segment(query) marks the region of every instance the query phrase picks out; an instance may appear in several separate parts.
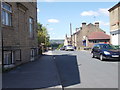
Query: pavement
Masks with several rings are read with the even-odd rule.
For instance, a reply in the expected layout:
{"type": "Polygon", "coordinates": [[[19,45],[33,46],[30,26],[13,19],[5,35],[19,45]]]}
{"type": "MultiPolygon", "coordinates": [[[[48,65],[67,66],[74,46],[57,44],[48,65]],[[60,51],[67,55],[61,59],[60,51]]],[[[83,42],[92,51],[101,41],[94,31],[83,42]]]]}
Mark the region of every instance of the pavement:
{"type": "Polygon", "coordinates": [[[3,88],[34,88],[38,89],[43,88],[61,88],[61,84],[55,63],[52,56],[46,55],[43,56],[38,60],[31,62],[28,63],[18,67],[15,69],[9,72],[5,73],[3,73],[3,80],[2,85],[3,83],[3,88]]]}

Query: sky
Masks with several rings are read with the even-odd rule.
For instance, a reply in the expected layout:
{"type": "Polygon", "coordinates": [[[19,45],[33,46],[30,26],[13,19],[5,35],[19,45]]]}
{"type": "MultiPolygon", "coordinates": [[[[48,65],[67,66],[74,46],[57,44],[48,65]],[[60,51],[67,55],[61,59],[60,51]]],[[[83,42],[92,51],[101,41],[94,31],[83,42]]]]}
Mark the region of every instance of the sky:
{"type": "Polygon", "coordinates": [[[109,14],[108,9],[109,9],[114,6],[118,2],[38,2],[37,5],[37,11],[38,15],[37,18],[39,23],[43,24],[47,29],[50,36],[50,39],[64,39],[66,34],[69,36],[70,36],[70,22],[72,25],[72,30],[73,34],[75,32],[75,28],[77,28],[81,27],[82,23],[82,22],[86,22],[87,24],[92,23],[99,22],[100,24],[100,28],[104,30],[108,34],[110,33],[109,18],[109,14]]]}

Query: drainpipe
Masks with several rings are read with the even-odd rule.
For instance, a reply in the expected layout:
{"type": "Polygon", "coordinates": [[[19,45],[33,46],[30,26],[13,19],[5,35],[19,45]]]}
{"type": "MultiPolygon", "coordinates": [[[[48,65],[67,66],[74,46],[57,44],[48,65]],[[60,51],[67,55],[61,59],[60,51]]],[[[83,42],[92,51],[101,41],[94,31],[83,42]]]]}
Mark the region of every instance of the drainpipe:
{"type": "MultiPolygon", "coordinates": [[[[2,18],[2,12],[1,13],[0,17],[1,19],[0,23],[1,21],[1,40],[2,44],[1,45],[2,57],[2,71],[3,73],[4,63],[4,55],[3,42],[3,31],[2,27],[3,29],[2,18]]],[[[1,6],[0,4],[1,10],[2,11],[2,4],[3,1],[0,2],[1,6]]]]}

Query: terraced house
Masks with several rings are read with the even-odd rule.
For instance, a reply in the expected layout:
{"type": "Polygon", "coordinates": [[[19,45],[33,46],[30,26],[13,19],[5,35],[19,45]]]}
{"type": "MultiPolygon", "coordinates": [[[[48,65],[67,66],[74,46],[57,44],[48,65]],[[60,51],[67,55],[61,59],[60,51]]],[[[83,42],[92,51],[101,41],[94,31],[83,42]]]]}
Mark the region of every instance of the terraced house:
{"type": "Polygon", "coordinates": [[[109,11],[110,19],[110,28],[111,40],[111,44],[116,45],[120,45],[120,40],[119,42],[120,36],[120,1],[119,3],[115,5],[111,8],[107,11],[109,11]]]}
{"type": "Polygon", "coordinates": [[[102,30],[99,26],[99,22],[95,22],[95,24],[89,23],[90,24],[86,24],[84,21],[82,24],[82,27],[78,28],[76,28],[76,32],[74,34],[73,32],[72,39],[72,45],[76,47],[78,49],[80,49],[84,47],[88,47],[91,48],[94,44],[99,43],[110,43],[110,39],[109,35],[106,34],[104,30],[102,30]]]}
{"type": "Polygon", "coordinates": [[[2,50],[3,55],[2,62],[5,68],[9,67],[13,67],[17,65],[19,65],[26,62],[34,60],[37,56],[38,49],[37,40],[37,3],[35,2],[2,2],[1,8],[2,28],[2,39],[3,47],[2,45],[3,51],[2,50]]]}

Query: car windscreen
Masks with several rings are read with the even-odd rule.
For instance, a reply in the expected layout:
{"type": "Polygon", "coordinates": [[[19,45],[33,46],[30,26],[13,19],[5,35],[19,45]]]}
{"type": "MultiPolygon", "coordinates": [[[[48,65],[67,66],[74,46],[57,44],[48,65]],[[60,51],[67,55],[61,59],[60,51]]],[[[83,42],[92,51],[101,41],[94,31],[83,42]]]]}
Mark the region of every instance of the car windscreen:
{"type": "Polygon", "coordinates": [[[115,46],[107,44],[104,44],[99,46],[103,49],[117,49],[115,46]]]}
{"type": "Polygon", "coordinates": [[[71,47],[73,46],[71,45],[67,45],[71,47]]]}

